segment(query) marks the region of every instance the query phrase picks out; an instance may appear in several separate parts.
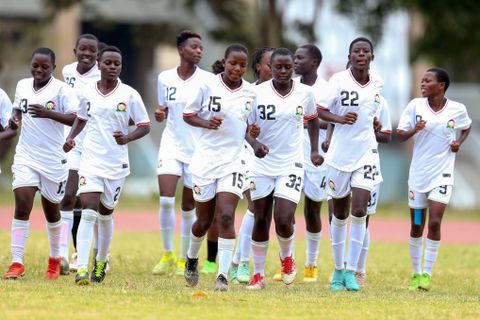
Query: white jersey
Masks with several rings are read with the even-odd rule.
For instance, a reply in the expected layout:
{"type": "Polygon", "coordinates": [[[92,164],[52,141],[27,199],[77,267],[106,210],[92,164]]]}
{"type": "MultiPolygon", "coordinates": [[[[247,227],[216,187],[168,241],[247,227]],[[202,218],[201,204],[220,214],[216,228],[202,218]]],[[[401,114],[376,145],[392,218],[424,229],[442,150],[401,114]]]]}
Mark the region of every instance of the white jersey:
{"type": "Polygon", "coordinates": [[[234,172],[245,172],[245,165],[241,162],[244,151],[244,140],[247,128],[247,119],[255,104],[255,93],[252,85],[244,80],[239,88],[232,90],[223,82],[220,74],[210,81],[201,85],[195,97],[187,103],[184,112],[184,116],[191,116],[196,115],[201,118],[209,120],[215,117],[224,119],[217,130],[201,128],[199,137],[189,167],[193,175],[203,179],[218,179],[234,172]]]}
{"type": "MultiPolygon", "coordinates": [[[[310,87],[314,90],[315,100],[316,104],[321,106],[325,105],[325,101],[328,99],[330,92],[328,82],[321,78],[317,77],[316,82],[310,87]]],[[[323,166],[318,167],[314,166],[310,158],[311,150],[310,140],[307,128],[304,128],[304,140],[303,144],[304,148],[304,158],[305,170],[311,171],[315,171],[322,170],[321,167],[326,167],[322,165],[323,166]]],[[[325,154],[321,148],[321,143],[326,139],[326,135],[327,131],[323,129],[319,129],[318,147],[318,151],[321,156],[325,158],[325,154]]],[[[301,78],[302,77],[298,77],[293,80],[300,82],[301,78]]]]}
{"type": "MultiPolygon", "coordinates": [[[[62,73],[64,80],[68,85],[72,87],[77,95],[78,100],[81,101],[84,93],[88,84],[100,80],[101,74],[96,63],[90,70],[83,74],[78,73],[77,68],[78,62],[75,62],[64,66],[62,73]]],[[[83,145],[83,141],[87,131],[86,126],[75,139],[76,147],[75,145],[75,150],[82,153],[83,145]]],[[[65,127],[65,138],[70,132],[71,127],[65,127]]]]}
{"type": "Polygon", "coordinates": [[[62,172],[67,170],[66,161],[66,156],[62,148],[65,141],[64,130],[64,124],[47,118],[33,118],[27,111],[28,106],[32,104],[39,104],[51,111],[67,114],[76,114],[78,111],[79,103],[75,94],[69,86],[61,81],[51,77],[49,81],[44,87],[38,90],[33,89],[34,78],[29,78],[21,80],[17,84],[13,109],[19,109],[22,113],[22,126],[20,137],[16,149],[14,159],[14,164],[26,165],[34,169],[51,180],[57,181],[62,172]]]}
{"type": "Polygon", "coordinates": [[[113,131],[120,131],[124,134],[128,134],[129,121],[130,118],[134,121],[136,126],[149,125],[150,121],[141,97],[137,91],[131,87],[118,81],[116,88],[104,96],[97,88],[97,83],[92,83],[87,86],[85,96],[89,101],[90,107],[87,133],[85,137],[79,172],[80,175],[96,176],[112,180],[120,179],[129,175],[130,171],[127,145],[118,145],[113,136],[113,131]]]}
{"type": "Polygon", "coordinates": [[[8,122],[11,116],[12,108],[12,104],[7,94],[1,88],[0,91],[0,124],[4,130],[8,126],[8,122]]]}
{"type": "Polygon", "coordinates": [[[189,163],[193,154],[196,139],[199,134],[198,128],[188,125],[183,119],[183,114],[186,104],[202,85],[214,78],[214,75],[197,67],[191,77],[185,80],[181,79],[178,75],[177,68],[170,69],[159,74],[157,84],[158,105],[162,107],[168,108],[168,113],[167,122],[161,138],[159,154],[167,154],[171,157],[185,163],[189,163]]]}
{"type": "Polygon", "coordinates": [[[252,170],[255,175],[278,176],[291,173],[293,169],[302,169],[304,160],[303,149],[303,133],[304,121],[308,121],[318,116],[317,113],[314,94],[312,88],[293,80],[292,88],[290,92],[284,96],[280,95],[273,86],[272,80],[261,83],[256,86],[257,100],[257,104],[252,113],[249,119],[249,123],[256,122],[260,129],[260,134],[257,140],[265,145],[269,148],[269,153],[263,158],[255,158],[252,170]]]}
{"type": "Polygon", "coordinates": [[[430,107],[427,98],[416,98],[411,101],[402,113],[397,130],[402,131],[407,131],[413,129],[418,121],[422,120],[426,121],[426,125],[424,129],[414,134],[413,138],[414,142],[413,153],[409,175],[409,188],[421,193],[428,192],[436,187],[446,185],[453,185],[454,177],[454,171],[455,153],[451,151],[450,145],[456,138],[456,130],[463,130],[469,128],[472,122],[468,115],[466,108],[463,104],[451,100],[447,100],[443,109],[437,112],[433,111],[430,107]]]}
{"type": "MultiPolygon", "coordinates": [[[[328,151],[325,160],[326,164],[344,172],[353,172],[359,167],[363,157],[369,152],[377,148],[377,144],[373,124],[373,120],[380,107],[380,92],[383,86],[383,81],[370,73],[370,81],[364,85],[359,84],[354,78],[350,69],[336,73],[332,76],[329,83],[331,92],[330,100],[328,104],[328,109],[333,113],[337,115],[342,116],[349,112],[353,112],[357,113],[357,120],[353,125],[336,123],[328,151]]],[[[325,107],[319,104],[320,109],[325,107]]]]}
{"type": "Polygon", "coordinates": [[[391,134],[392,132],[392,126],[391,119],[388,102],[387,101],[383,96],[380,96],[380,107],[376,115],[375,115],[380,122],[382,126],[380,133],[381,132],[391,134]]]}

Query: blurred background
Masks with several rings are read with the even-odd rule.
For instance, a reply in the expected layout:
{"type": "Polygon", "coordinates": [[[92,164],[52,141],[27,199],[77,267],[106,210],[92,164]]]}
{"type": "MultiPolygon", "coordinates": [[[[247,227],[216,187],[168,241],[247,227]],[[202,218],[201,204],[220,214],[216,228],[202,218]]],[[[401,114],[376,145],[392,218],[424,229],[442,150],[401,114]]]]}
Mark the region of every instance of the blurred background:
{"type": "MultiPolygon", "coordinates": [[[[203,35],[204,56],[200,66],[208,71],[213,61],[222,58],[226,45],[236,42],[244,43],[250,50],[263,46],[287,47],[294,51],[299,44],[314,43],[321,49],[324,58],[318,73],[327,80],[332,74],[345,68],[350,41],[359,36],[365,36],[373,39],[375,56],[372,68],[385,80],[384,95],[389,102],[394,130],[402,111],[410,99],[420,96],[420,79],[428,67],[437,66],[447,69],[453,82],[446,95],[450,98],[465,104],[473,121],[473,129],[457,157],[454,188],[451,206],[461,210],[480,208],[480,160],[480,111],[476,104],[480,99],[480,18],[480,2],[475,0],[453,1],[385,0],[188,0],[0,0],[0,85],[13,101],[16,82],[29,76],[29,62],[32,51],[39,46],[50,46],[57,54],[56,77],[61,79],[61,68],[75,60],[73,50],[78,34],[92,33],[105,43],[118,46],[123,52],[122,81],[136,88],[141,93],[152,121],[156,104],[156,80],[159,72],[177,65],[179,61],[175,44],[176,35],[183,29],[191,29],[203,35]]],[[[151,135],[129,146],[133,174],[127,179],[124,196],[153,198],[158,193],[156,172],[158,148],[163,126],[153,121],[151,135]]],[[[393,142],[380,147],[382,172],[384,177],[380,199],[384,203],[406,203],[408,170],[412,145],[393,142]]],[[[16,141],[12,141],[8,151],[0,155],[2,170],[0,177],[0,190],[3,195],[11,190],[10,168],[16,141]]],[[[253,76],[250,72],[245,78],[253,82],[253,76]]]]}

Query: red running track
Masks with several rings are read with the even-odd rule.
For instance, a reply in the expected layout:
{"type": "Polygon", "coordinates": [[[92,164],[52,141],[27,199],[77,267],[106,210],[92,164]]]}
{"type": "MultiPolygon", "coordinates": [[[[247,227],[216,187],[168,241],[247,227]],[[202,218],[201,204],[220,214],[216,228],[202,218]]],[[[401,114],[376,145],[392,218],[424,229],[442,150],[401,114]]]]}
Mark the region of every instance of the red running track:
{"type": "MultiPolygon", "coordinates": [[[[144,211],[132,210],[130,211],[122,211],[114,213],[115,230],[127,232],[159,232],[158,214],[154,211],[144,211]]],[[[409,238],[410,221],[406,219],[389,219],[373,217],[370,221],[370,228],[373,241],[390,242],[407,242],[409,238]]],[[[443,221],[442,230],[442,243],[455,244],[480,244],[480,222],[474,221],[448,221],[443,221]]],[[[45,219],[42,210],[37,208],[32,211],[30,220],[31,224],[31,230],[37,231],[41,231],[45,230],[45,219]]],[[[0,208],[0,230],[10,230],[11,221],[13,214],[13,208],[0,208]]],[[[305,222],[303,218],[297,217],[296,222],[296,229],[297,235],[305,236],[305,222]]],[[[324,237],[328,236],[327,219],[322,219],[324,237]]],[[[237,214],[236,221],[236,229],[238,232],[243,214],[237,214]]],[[[180,221],[181,217],[178,213],[176,216],[176,230],[180,232],[180,221]]]]}

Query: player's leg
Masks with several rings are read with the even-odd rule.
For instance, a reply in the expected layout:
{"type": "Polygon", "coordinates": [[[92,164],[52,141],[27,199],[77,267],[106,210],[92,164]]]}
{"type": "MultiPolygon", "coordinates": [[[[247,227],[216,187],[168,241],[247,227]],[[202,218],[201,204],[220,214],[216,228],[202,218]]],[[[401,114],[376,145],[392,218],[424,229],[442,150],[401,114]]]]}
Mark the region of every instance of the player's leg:
{"type": "Polygon", "coordinates": [[[12,262],[4,275],[4,278],[9,279],[15,279],[24,275],[25,273],[25,269],[23,260],[26,244],[29,234],[29,218],[33,205],[35,194],[38,188],[33,186],[23,187],[16,187],[15,182],[18,181],[18,171],[12,168],[16,175],[16,178],[13,182],[15,202],[15,210],[11,225],[11,246],[12,262]]]}
{"type": "Polygon", "coordinates": [[[60,275],[60,265],[61,261],[60,252],[60,245],[62,226],[62,222],[60,213],[59,208],[59,203],[52,202],[46,197],[42,193],[42,205],[45,215],[47,222],[47,229],[50,248],[49,261],[47,270],[45,274],[45,279],[57,279],[60,275]]]}
{"type": "Polygon", "coordinates": [[[159,202],[159,215],[160,229],[163,245],[163,254],[161,259],[157,265],[153,268],[152,273],[155,275],[162,275],[174,269],[176,265],[176,258],[173,249],[173,242],[175,223],[175,212],[174,208],[175,204],[175,193],[177,184],[180,177],[179,175],[167,174],[159,174],[158,179],[159,191],[160,195],[159,202]]]}
{"type": "Polygon", "coordinates": [[[245,199],[246,197],[248,203],[247,210],[243,217],[238,237],[238,243],[237,247],[238,255],[238,260],[232,262],[232,266],[235,262],[238,266],[236,275],[239,283],[248,283],[250,279],[250,258],[253,226],[254,224],[254,211],[253,202],[251,199],[250,191],[248,190],[244,192],[245,199]]]}
{"type": "Polygon", "coordinates": [[[208,274],[213,274],[217,273],[217,268],[216,259],[218,251],[218,234],[219,236],[218,224],[214,216],[214,220],[209,229],[207,235],[207,257],[204,263],[202,268],[201,273],[208,274]]]}
{"type": "Polygon", "coordinates": [[[423,238],[423,232],[426,220],[427,196],[425,193],[421,193],[414,191],[409,191],[409,202],[411,222],[409,245],[409,253],[413,271],[413,274],[407,289],[413,291],[418,290],[422,271],[423,238]]]}
{"type": "Polygon", "coordinates": [[[191,182],[187,184],[185,176],[184,177],[184,186],[182,194],[182,201],[181,208],[182,212],[181,231],[181,244],[180,257],[177,261],[176,274],[179,275],[183,275],[185,267],[186,259],[186,255],[189,247],[190,239],[190,234],[192,225],[196,219],[195,202],[193,198],[193,194],[191,182]]]}
{"type": "MultiPolygon", "coordinates": [[[[69,170],[64,196],[60,204],[60,211],[62,223],[60,250],[60,255],[62,259],[61,264],[60,273],[67,276],[70,272],[69,259],[70,235],[74,236],[73,234],[78,230],[73,231],[73,226],[75,221],[74,216],[74,208],[77,201],[78,179],[78,171],[74,170],[69,170]]],[[[74,245],[76,249],[76,239],[74,239],[74,245]]],[[[78,223],[79,219],[77,219],[78,223]]]]}

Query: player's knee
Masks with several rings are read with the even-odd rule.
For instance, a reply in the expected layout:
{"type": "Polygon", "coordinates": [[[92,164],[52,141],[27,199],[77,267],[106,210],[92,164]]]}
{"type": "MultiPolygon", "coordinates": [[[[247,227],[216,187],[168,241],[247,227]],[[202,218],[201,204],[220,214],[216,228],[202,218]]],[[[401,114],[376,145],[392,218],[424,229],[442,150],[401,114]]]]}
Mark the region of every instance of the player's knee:
{"type": "Polygon", "coordinates": [[[352,215],[356,217],[362,217],[366,216],[367,212],[366,208],[352,208],[352,215]]]}
{"type": "Polygon", "coordinates": [[[96,220],[98,216],[98,213],[95,211],[91,209],[84,209],[82,212],[82,214],[81,219],[86,221],[89,222],[94,223],[96,220]]]}
{"type": "Polygon", "coordinates": [[[175,201],[175,197],[165,197],[161,196],[160,199],[160,207],[165,210],[167,209],[171,209],[174,207],[175,201]]]}
{"type": "Polygon", "coordinates": [[[219,214],[217,217],[218,221],[216,222],[218,223],[220,228],[226,230],[224,229],[229,229],[234,223],[234,216],[231,211],[226,210],[225,211],[219,212],[219,214]]]}
{"type": "Polygon", "coordinates": [[[428,224],[429,231],[435,232],[439,232],[441,227],[441,221],[438,219],[430,219],[428,223],[428,224]]]}

